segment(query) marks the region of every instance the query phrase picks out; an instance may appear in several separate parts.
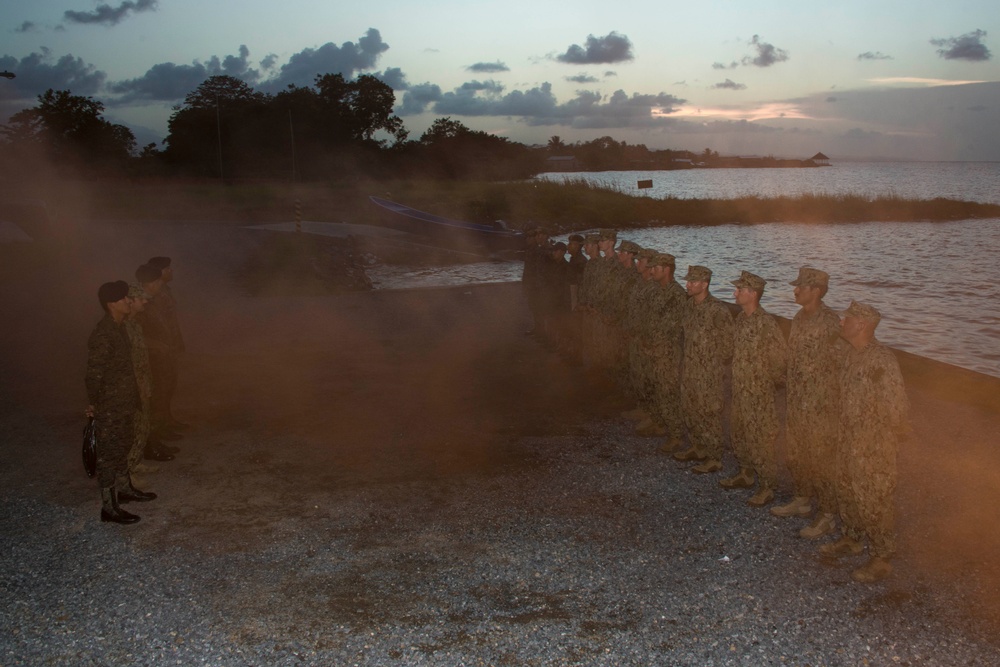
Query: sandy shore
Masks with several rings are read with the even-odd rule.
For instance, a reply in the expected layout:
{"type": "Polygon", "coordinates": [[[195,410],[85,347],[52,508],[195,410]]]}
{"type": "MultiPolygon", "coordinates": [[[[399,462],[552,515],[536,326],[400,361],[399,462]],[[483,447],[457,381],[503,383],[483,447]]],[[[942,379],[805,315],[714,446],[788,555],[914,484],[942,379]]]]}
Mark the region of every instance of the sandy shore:
{"type": "Polygon", "coordinates": [[[517,285],[300,297],[250,297],[234,277],[261,234],[222,225],[90,223],[54,245],[0,244],[0,306],[7,315],[0,333],[0,489],[0,521],[5,544],[0,561],[0,664],[318,664],[748,664],[996,664],[998,659],[1000,523],[1000,380],[907,356],[903,359],[913,410],[914,437],[901,449],[898,501],[900,552],[892,579],[874,586],[855,585],[847,576],[857,561],[832,565],[815,557],[815,544],[797,538],[798,520],[780,520],[746,506],[744,492],[729,492],[655,452],[656,441],[634,437],[619,416],[623,399],[611,388],[522,336],[528,322],[517,285]],[[193,425],[177,458],[146,478],[160,499],[132,507],[143,519],[132,527],[101,525],[96,485],[83,474],[79,458],[86,337],[101,314],[94,294],[101,281],[130,277],[137,264],[158,253],[173,256],[188,351],[183,362],[176,412],[193,425]]]}

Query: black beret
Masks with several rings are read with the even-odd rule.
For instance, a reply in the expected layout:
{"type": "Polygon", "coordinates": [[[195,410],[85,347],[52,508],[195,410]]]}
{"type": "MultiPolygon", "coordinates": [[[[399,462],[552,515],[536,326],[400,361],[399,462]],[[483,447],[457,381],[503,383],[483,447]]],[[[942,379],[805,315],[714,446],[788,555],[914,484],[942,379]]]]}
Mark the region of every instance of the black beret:
{"type": "Polygon", "coordinates": [[[162,256],[158,256],[152,258],[147,261],[147,265],[151,266],[159,270],[169,267],[171,263],[171,258],[162,256]]]}
{"type": "Polygon", "coordinates": [[[98,292],[99,301],[103,308],[104,304],[116,302],[128,296],[129,290],[128,284],[124,281],[119,280],[114,282],[108,282],[101,285],[98,292]]]}
{"type": "Polygon", "coordinates": [[[136,270],[135,275],[137,281],[142,284],[153,282],[161,278],[162,270],[149,264],[142,265],[136,270]]]}

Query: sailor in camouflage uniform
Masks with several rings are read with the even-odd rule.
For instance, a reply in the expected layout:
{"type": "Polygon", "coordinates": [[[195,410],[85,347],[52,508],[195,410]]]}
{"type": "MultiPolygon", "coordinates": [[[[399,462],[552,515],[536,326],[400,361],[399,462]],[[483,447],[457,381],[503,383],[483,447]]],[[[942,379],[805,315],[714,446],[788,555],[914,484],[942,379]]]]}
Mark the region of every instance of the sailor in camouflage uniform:
{"type": "Polygon", "coordinates": [[[712,473],[720,470],[724,444],[723,413],[725,402],[725,377],[732,355],[734,324],[728,307],[710,293],[711,270],[703,266],[690,266],[684,279],[689,297],[682,322],[684,343],[681,389],[683,415],[690,442],[689,449],[674,454],[674,458],[681,461],[704,461],[691,470],[697,473],[712,473]]]}
{"type": "Polygon", "coordinates": [[[589,294],[587,304],[591,309],[594,335],[594,358],[597,365],[606,370],[611,367],[614,354],[612,333],[608,321],[610,291],[613,281],[613,273],[621,266],[614,248],[617,238],[617,231],[610,229],[602,229],[599,233],[600,238],[598,244],[600,257],[588,262],[588,271],[593,270],[593,288],[589,294]]]}
{"type": "Polygon", "coordinates": [[[172,353],[173,365],[173,370],[165,401],[167,424],[168,429],[185,429],[188,425],[174,418],[172,410],[172,402],[176,390],[178,378],[178,358],[186,349],[177,314],[177,303],[170,284],[174,278],[174,272],[171,257],[157,256],[148,260],[147,265],[160,270],[162,286],[158,294],[152,299],[154,308],[160,311],[167,328],[172,353]]]}
{"type": "Polygon", "coordinates": [[[837,507],[836,479],[837,433],[839,414],[839,377],[849,345],[840,335],[840,318],[823,301],[829,287],[829,277],[826,272],[803,266],[793,282],[795,300],[801,307],[792,320],[789,341],[786,399],[786,457],[793,484],[793,499],[788,503],[771,509],[772,514],[779,517],[808,516],[812,510],[812,498],[816,499],[818,510],[813,522],[799,531],[801,537],[814,540],[835,530],[837,507]]]}
{"type": "Polygon", "coordinates": [[[896,460],[899,436],[907,430],[908,399],[899,366],[892,351],[874,337],[881,316],[873,306],[853,302],[843,314],[842,335],[851,346],[841,373],[841,397],[838,461],[838,500],[843,529],[843,538],[820,548],[822,554],[835,557],[860,553],[863,549],[862,540],[868,537],[870,558],[866,564],[852,572],[852,578],[861,582],[876,582],[892,573],[890,562],[896,547],[894,528],[894,497],[897,475],[896,460]]]}
{"type": "Polygon", "coordinates": [[[657,253],[651,249],[639,248],[635,268],[639,276],[627,298],[627,304],[623,326],[627,342],[628,390],[637,404],[636,417],[642,417],[636,433],[642,436],[661,436],[666,432],[655,413],[654,371],[648,343],[649,333],[649,305],[655,291],[660,288],[651,278],[651,274],[648,264],[650,258],[657,253]]]}
{"type": "Polygon", "coordinates": [[[618,264],[610,271],[605,300],[605,318],[609,333],[610,367],[620,387],[628,391],[629,384],[628,373],[628,350],[626,333],[624,328],[630,295],[640,280],[635,263],[640,247],[634,242],[622,240],[617,251],[618,264]]]}
{"type": "Polygon", "coordinates": [[[647,261],[651,274],[651,282],[657,287],[652,291],[641,331],[641,337],[652,364],[654,413],[657,423],[665,429],[667,437],[659,449],[664,453],[673,453],[680,444],[684,429],[681,407],[680,376],[682,353],[682,318],[687,302],[687,293],[674,279],[675,257],[667,253],[658,253],[647,261]]]}
{"type": "Polygon", "coordinates": [[[136,382],[129,340],[123,323],[130,311],[127,282],[118,281],[102,284],[98,291],[98,298],[105,315],[98,323],[88,339],[88,356],[85,381],[89,404],[86,413],[94,418],[97,426],[97,475],[101,490],[102,502],[101,521],[127,524],[137,522],[139,517],[120,508],[118,489],[128,474],[128,454],[134,441],[134,417],[139,404],[139,392],[136,382]]]}
{"type": "MultiPolygon", "coordinates": [[[[137,283],[129,286],[128,296],[130,301],[130,315],[123,321],[129,339],[135,376],[139,392],[140,404],[134,415],[134,441],[128,455],[128,470],[130,479],[138,472],[154,472],[157,468],[141,462],[151,432],[150,404],[152,393],[152,378],[147,350],[141,326],[136,316],[143,311],[148,300],[144,291],[137,283]]],[[[127,490],[119,486],[119,492],[127,490]]]]}
{"type": "Polygon", "coordinates": [[[747,501],[750,506],[761,507],[772,501],[777,483],[777,469],[775,443],[780,428],[775,405],[775,386],[784,381],[786,361],[786,344],[775,319],[759,305],[767,281],[752,273],[743,270],[740,278],[731,282],[735,287],[734,298],[741,311],[736,318],[733,350],[731,432],[732,446],[740,467],[737,475],[720,481],[722,487],[732,489],[753,487],[756,477],[759,484],[758,491],[747,501]]]}

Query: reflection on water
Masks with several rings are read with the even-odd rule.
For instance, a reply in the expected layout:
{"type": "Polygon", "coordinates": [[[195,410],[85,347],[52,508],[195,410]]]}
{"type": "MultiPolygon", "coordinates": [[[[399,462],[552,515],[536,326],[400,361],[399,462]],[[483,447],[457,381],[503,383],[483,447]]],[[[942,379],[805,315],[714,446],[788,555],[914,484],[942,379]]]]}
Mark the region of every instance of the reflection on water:
{"type": "MultiPolygon", "coordinates": [[[[714,270],[713,293],[732,302],[731,281],[743,270],[753,271],[769,281],[762,303],[771,312],[790,317],[797,311],[788,282],[795,278],[800,266],[809,265],[831,273],[831,287],[825,301],[834,308],[846,307],[852,299],[868,302],[883,312],[878,338],[894,347],[1000,377],[1000,267],[993,254],[1000,245],[1000,219],[938,223],[879,223],[816,225],[781,223],[748,226],[686,227],[657,228],[624,232],[618,237],[676,255],[679,275],[688,264],[702,264],[714,270]]],[[[449,267],[379,267],[370,272],[377,287],[385,289],[513,281],[520,279],[521,262],[488,262],[449,267]]]]}

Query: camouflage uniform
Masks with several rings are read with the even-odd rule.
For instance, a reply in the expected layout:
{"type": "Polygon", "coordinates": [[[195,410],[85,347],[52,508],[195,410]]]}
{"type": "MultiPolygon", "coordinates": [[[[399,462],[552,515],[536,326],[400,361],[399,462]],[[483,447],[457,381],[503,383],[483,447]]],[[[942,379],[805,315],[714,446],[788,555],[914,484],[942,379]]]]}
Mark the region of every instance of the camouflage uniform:
{"type": "Polygon", "coordinates": [[[628,346],[627,358],[628,362],[628,389],[641,409],[655,418],[654,409],[653,366],[646,339],[648,335],[649,304],[654,292],[659,286],[651,280],[646,280],[638,273],[640,279],[634,285],[628,297],[626,312],[623,328],[627,336],[628,346]]]}
{"type": "Polygon", "coordinates": [[[775,385],[783,381],[786,362],[786,344],[774,318],[759,306],[749,315],[742,311],[736,317],[732,369],[732,446],[742,468],[753,469],[758,475],[761,488],[776,489],[777,481],[775,442],[780,429],[774,399],[775,385]]]}
{"type": "MultiPolygon", "coordinates": [[[[680,373],[682,354],[682,319],[687,303],[687,294],[676,281],[670,281],[665,287],[655,282],[643,324],[641,336],[652,363],[654,398],[654,416],[658,423],[666,427],[672,436],[681,437],[684,427],[681,408],[680,373]]],[[[674,261],[673,256],[667,255],[669,263],[674,261]]],[[[662,261],[657,259],[649,261],[662,261]]]]}
{"type": "MultiPolygon", "coordinates": [[[[128,456],[128,468],[131,472],[141,461],[151,430],[151,414],[152,378],[149,361],[149,357],[141,325],[133,316],[124,320],[125,329],[127,333],[131,348],[133,366],[140,400],[140,404],[134,415],[134,440],[128,456]]],[[[129,297],[141,297],[142,290],[140,286],[130,286],[129,297]]]]}
{"type": "MultiPolygon", "coordinates": [[[[896,459],[898,447],[897,434],[905,428],[909,404],[898,363],[891,350],[873,338],[864,348],[849,350],[841,375],[840,445],[838,452],[838,501],[845,534],[858,542],[866,535],[870,540],[870,555],[887,559],[895,553],[894,512],[894,494],[897,476],[896,459]]],[[[852,303],[852,309],[860,304],[852,303]]]]}
{"type": "Polygon", "coordinates": [[[733,336],[733,318],[728,309],[719,299],[709,293],[700,304],[688,298],[682,322],[684,341],[681,387],[682,411],[691,446],[706,458],[721,460],[723,451],[723,427],[724,389],[726,368],[732,356],[733,336]]]}
{"type": "Polygon", "coordinates": [[[152,430],[168,428],[170,423],[170,401],[176,384],[177,370],[175,339],[164,306],[165,301],[159,300],[158,295],[149,301],[144,311],[138,315],[138,321],[141,325],[146,346],[152,381],[150,404],[152,430]]]}
{"type": "Polygon", "coordinates": [[[789,344],[786,397],[786,444],[787,464],[792,477],[795,496],[804,498],[817,497],[819,512],[834,515],[837,511],[836,488],[837,434],[839,410],[839,376],[849,344],[840,337],[839,317],[822,302],[819,310],[811,315],[800,310],[792,319],[789,344]]]}
{"type": "Polygon", "coordinates": [[[124,324],[117,324],[110,314],[106,314],[98,323],[88,339],[88,357],[85,382],[89,402],[94,408],[94,416],[98,427],[97,468],[98,480],[102,488],[115,487],[119,478],[127,476],[127,457],[134,440],[134,417],[140,401],[133,364],[131,348],[124,324]]]}

